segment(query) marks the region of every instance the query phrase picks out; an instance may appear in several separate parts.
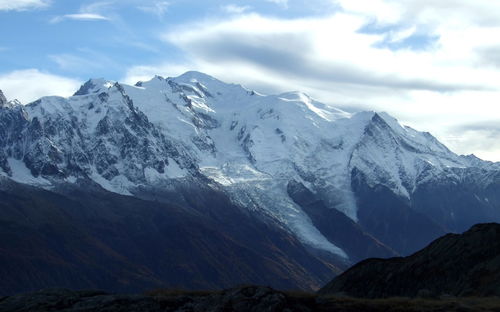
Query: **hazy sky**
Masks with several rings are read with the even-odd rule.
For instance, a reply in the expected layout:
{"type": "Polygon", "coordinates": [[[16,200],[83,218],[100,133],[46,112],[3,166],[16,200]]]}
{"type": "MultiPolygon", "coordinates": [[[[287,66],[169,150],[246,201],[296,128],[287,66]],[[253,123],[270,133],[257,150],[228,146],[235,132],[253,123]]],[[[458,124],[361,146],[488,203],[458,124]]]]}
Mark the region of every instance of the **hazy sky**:
{"type": "Polygon", "coordinates": [[[303,91],[328,104],[351,111],[362,110],[386,111],[402,122],[419,130],[431,132],[456,152],[466,154],[473,153],[485,159],[500,161],[500,0],[244,0],[118,0],[96,1],[61,0],[0,0],[0,87],[9,99],[16,98],[26,103],[44,95],[71,95],[86,79],[99,77],[131,83],[149,79],[156,74],[164,76],[176,76],[187,70],[199,70],[228,82],[237,82],[263,93],[274,93],[295,90],[303,91]]]}

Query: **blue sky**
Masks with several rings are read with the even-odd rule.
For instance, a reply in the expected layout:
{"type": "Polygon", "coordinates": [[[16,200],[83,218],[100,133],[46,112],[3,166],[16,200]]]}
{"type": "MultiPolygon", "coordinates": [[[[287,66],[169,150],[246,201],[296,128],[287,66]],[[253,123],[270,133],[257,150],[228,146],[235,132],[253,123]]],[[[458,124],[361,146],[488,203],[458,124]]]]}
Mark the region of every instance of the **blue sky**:
{"type": "Polygon", "coordinates": [[[88,78],[103,78],[129,83],[149,79],[155,75],[176,76],[188,70],[200,70],[225,81],[239,83],[264,93],[274,93],[296,90],[303,91],[324,102],[350,111],[361,110],[385,111],[414,128],[432,133],[456,152],[465,154],[474,153],[482,158],[500,161],[500,6],[500,2],[488,0],[313,0],[120,0],[0,0],[0,87],[9,99],[19,98],[24,104],[45,95],[69,96],[88,78]]]}
{"type": "MultiPolygon", "coordinates": [[[[268,15],[286,18],[323,14],[318,8],[306,6],[307,1],[297,1],[291,2],[258,0],[240,1],[236,4],[226,1],[173,0],[165,1],[120,0],[94,1],[55,0],[51,1],[18,1],[24,5],[14,9],[0,11],[1,58],[0,67],[3,71],[11,71],[26,68],[36,68],[42,71],[60,75],[66,75],[80,80],[97,76],[117,80],[125,77],[127,68],[140,64],[153,64],[167,59],[173,62],[185,62],[184,51],[160,39],[162,34],[179,25],[209,19],[224,19],[246,11],[262,12],[268,15]]],[[[333,5],[326,2],[322,5],[328,10],[333,10],[333,5]]],[[[9,0],[5,3],[17,2],[9,0]]]]}
{"type": "MultiPolygon", "coordinates": [[[[279,1],[256,0],[232,2],[215,0],[208,1],[186,0],[153,1],[130,0],[84,1],[62,0],[26,0],[16,9],[0,11],[1,58],[0,67],[3,71],[11,71],[26,68],[36,68],[41,71],[75,78],[81,80],[91,77],[102,77],[118,80],[124,77],[128,68],[140,64],[155,64],[167,59],[173,62],[185,62],[185,53],[174,45],[161,40],[162,34],[181,25],[205,20],[230,18],[236,14],[252,11],[283,18],[291,18],[324,14],[323,10],[315,6],[307,6],[307,1],[279,1]]],[[[325,1],[322,6],[324,10],[333,11],[335,6],[325,1]]],[[[8,0],[4,2],[12,3],[17,1],[8,0]]]]}

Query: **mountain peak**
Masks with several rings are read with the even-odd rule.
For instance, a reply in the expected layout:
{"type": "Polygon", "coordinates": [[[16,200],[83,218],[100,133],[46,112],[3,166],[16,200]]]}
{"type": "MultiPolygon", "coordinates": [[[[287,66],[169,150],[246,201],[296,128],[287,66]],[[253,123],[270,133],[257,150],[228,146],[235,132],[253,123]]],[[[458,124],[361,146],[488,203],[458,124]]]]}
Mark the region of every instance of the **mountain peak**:
{"type": "Polygon", "coordinates": [[[0,108],[11,108],[18,105],[21,105],[21,103],[16,99],[8,101],[7,99],[3,93],[1,89],[0,92],[0,108]]]}
{"type": "Polygon", "coordinates": [[[383,122],[388,125],[392,129],[397,131],[397,130],[401,131],[404,130],[404,126],[401,125],[399,121],[387,113],[385,112],[373,112],[373,115],[372,120],[374,121],[383,122]]]}
{"type": "Polygon", "coordinates": [[[96,93],[104,89],[107,89],[115,83],[102,78],[98,78],[96,79],[90,79],[83,84],[74,95],[74,96],[91,94],[92,93],[96,93]]]}
{"type": "Polygon", "coordinates": [[[186,82],[198,82],[213,81],[217,81],[221,82],[219,80],[207,74],[197,71],[188,71],[174,79],[186,82]]]}
{"type": "Polygon", "coordinates": [[[212,91],[225,91],[219,89],[225,89],[230,88],[239,90],[243,90],[245,93],[251,91],[246,88],[240,84],[231,83],[227,83],[207,74],[201,72],[195,71],[188,71],[183,74],[177,77],[171,79],[178,83],[182,83],[206,87],[212,91]]]}

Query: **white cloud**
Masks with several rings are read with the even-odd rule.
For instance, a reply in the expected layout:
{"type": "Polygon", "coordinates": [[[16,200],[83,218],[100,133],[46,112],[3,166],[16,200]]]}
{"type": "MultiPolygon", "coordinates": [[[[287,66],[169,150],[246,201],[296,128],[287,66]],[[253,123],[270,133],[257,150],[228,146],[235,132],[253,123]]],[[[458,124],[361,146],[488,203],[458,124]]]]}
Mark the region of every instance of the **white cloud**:
{"type": "MultiPolygon", "coordinates": [[[[416,129],[430,131],[459,153],[475,153],[490,159],[500,160],[500,146],[496,144],[470,144],[472,130],[464,130],[463,125],[481,123],[493,118],[500,123],[500,106],[496,104],[500,96],[500,58],[496,53],[500,48],[500,3],[443,0],[438,3],[425,0],[375,0],[371,1],[353,0],[338,0],[343,9],[328,16],[290,19],[265,17],[254,13],[235,16],[229,20],[207,20],[171,29],[162,38],[183,50],[188,61],[182,68],[200,70],[230,82],[240,82],[252,88],[266,92],[278,92],[297,89],[305,91],[324,102],[350,109],[369,109],[388,112],[416,129]],[[382,42],[401,44],[401,48],[395,49],[383,48],[382,42]],[[403,44],[411,41],[422,45],[418,50],[403,44]],[[427,43],[417,42],[418,36],[429,39],[427,43]],[[370,26],[374,31],[359,31],[370,26]]],[[[146,69],[143,73],[153,74],[156,66],[136,67],[130,73],[146,69]]],[[[176,64],[163,65],[162,69],[167,70],[176,64]]]]}
{"type": "Polygon", "coordinates": [[[251,9],[251,7],[249,6],[240,6],[232,4],[228,4],[221,7],[222,10],[227,13],[232,14],[241,14],[251,9]]]}
{"type": "Polygon", "coordinates": [[[448,24],[474,24],[483,26],[487,25],[500,24],[500,3],[496,1],[486,0],[442,0],[438,1],[428,0],[372,0],[368,1],[362,0],[332,0],[348,12],[376,18],[380,23],[415,23],[438,27],[448,24]]]}
{"type": "Polygon", "coordinates": [[[80,11],[82,13],[94,13],[98,14],[113,7],[114,6],[116,6],[116,0],[110,0],[108,1],[100,1],[88,3],[84,5],[81,6],[80,11]]]}
{"type": "Polygon", "coordinates": [[[50,1],[46,0],[0,0],[0,11],[22,11],[36,9],[44,8],[49,6],[50,5],[50,1]]]}
{"type": "MultiPolygon", "coordinates": [[[[462,62],[462,56],[442,48],[435,51],[394,51],[373,47],[385,36],[378,34],[363,34],[356,32],[368,21],[363,18],[346,14],[337,14],[329,18],[284,20],[263,17],[256,14],[251,14],[216,23],[203,23],[173,30],[166,35],[165,39],[190,53],[194,60],[200,62],[236,65],[246,63],[279,73],[286,73],[301,79],[353,84],[395,88],[447,91],[466,89],[489,89],[498,87],[499,72],[471,68],[462,62]],[[454,61],[460,64],[449,64],[454,61]]],[[[470,41],[475,37],[471,34],[470,41]]]]}
{"type": "Polygon", "coordinates": [[[28,69],[26,70],[19,70],[6,73],[0,73],[0,88],[4,93],[8,99],[17,99],[23,103],[29,103],[43,96],[51,95],[66,96],[72,95],[78,88],[81,82],[75,79],[60,76],[48,73],[42,72],[36,69],[28,69]]]}

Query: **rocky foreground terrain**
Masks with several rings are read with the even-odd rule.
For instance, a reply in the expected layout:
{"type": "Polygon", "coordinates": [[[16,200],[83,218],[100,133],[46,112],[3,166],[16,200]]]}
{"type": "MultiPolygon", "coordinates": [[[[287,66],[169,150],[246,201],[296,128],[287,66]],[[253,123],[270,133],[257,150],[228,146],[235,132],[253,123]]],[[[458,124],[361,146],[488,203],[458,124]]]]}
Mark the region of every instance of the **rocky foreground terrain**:
{"type": "Polygon", "coordinates": [[[73,291],[61,289],[45,290],[39,292],[0,298],[0,311],[10,312],[55,311],[77,312],[104,311],[110,312],[121,311],[164,312],[184,311],[201,312],[220,312],[224,311],[253,312],[267,311],[271,312],[286,311],[290,312],[327,311],[439,311],[500,311],[500,298],[458,298],[449,296],[438,298],[418,298],[364,299],[330,296],[320,296],[312,293],[292,292],[281,292],[268,287],[256,286],[244,286],[217,292],[199,292],[157,291],[142,295],[123,295],[111,294],[99,291],[73,291]]]}

